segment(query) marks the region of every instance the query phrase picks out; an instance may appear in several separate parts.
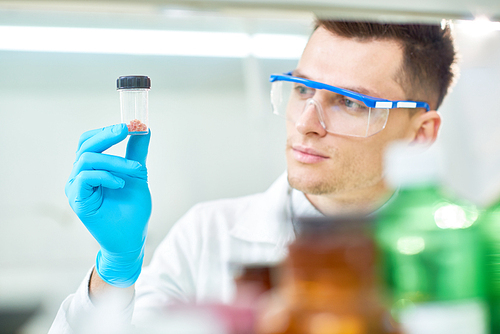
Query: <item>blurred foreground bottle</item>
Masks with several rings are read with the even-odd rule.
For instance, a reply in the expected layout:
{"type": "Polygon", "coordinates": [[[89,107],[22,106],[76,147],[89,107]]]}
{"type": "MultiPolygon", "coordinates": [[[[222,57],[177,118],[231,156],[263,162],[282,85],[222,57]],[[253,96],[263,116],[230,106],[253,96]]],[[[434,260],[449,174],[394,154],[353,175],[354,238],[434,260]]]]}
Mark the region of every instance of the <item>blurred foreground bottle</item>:
{"type": "Polygon", "coordinates": [[[262,312],[257,325],[257,334],[370,334],[397,333],[386,320],[386,313],[380,301],[376,268],[376,247],[370,228],[370,222],[365,218],[301,218],[298,223],[301,233],[289,247],[289,255],[283,265],[279,280],[278,289],[268,301],[265,308],[262,312]]]}
{"type": "Polygon", "coordinates": [[[383,274],[392,296],[393,304],[391,312],[395,319],[401,323],[404,333],[409,334],[459,333],[468,334],[487,334],[487,314],[484,298],[484,274],[482,246],[479,232],[475,223],[478,216],[474,206],[459,203],[448,198],[440,192],[437,152],[432,148],[426,150],[416,147],[399,146],[389,151],[386,163],[386,176],[389,184],[398,190],[392,201],[379,211],[377,222],[377,239],[382,251],[383,274]]]}
{"type": "Polygon", "coordinates": [[[500,334],[500,202],[499,202],[481,214],[477,224],[481,230],[485,248],[486,280],[486,287],[488,306],[489,304],[491,332],[493,334],[500,334]]]}

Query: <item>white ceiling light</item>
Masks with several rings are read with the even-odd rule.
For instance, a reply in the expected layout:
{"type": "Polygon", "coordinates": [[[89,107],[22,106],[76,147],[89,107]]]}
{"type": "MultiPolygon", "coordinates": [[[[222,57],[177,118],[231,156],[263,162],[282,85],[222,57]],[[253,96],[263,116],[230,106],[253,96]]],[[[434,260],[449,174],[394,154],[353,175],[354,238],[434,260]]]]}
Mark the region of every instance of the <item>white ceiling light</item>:
{"type": "Polygon", "coordinates": [[[6,26],[0,26],[0,50],[24,51],[89,53],[149,55],[197,56],[212,57],[246,57],[250,55],[261,58],[297,59],[299,58],[307,40],[305,36],[289,35],[261,34],[251,35],[245,33],[151,30],[111,29],[89,28],[6,26]]]}
{"type": "Polygon", "coordinates": [[[256,34],[251,37],[250,51],[252,55],[258,58],[268,58],[289,59],[300,58],[301,55],[307,42],[307,36],[289,35],[267,34],[256,34]]]}
{"type": "Polygon", "coordinates": [[[457,26],[469,35],[478,36],[486,35],[495,31],[500,31],[500,22],[491,22],[488,18],[484,16],[480,16],[473,20],[461,20],[457,21],[457,26]]]}

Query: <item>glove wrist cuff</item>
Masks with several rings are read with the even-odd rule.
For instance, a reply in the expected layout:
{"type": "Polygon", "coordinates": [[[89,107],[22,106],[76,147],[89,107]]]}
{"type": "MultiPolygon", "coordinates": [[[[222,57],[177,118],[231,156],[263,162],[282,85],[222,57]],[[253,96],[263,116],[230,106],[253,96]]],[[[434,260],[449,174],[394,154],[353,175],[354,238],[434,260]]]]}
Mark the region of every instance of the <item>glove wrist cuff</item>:
{"type": "Polygon", "coordinates": [[[107,283],[113,286],[124,288],[128,287],[134,284],[138,278],[141,272],[144,255],[144,245],[140,250],[126,253],[113,253],[101,248],[96,257],[96,271],[101,278],[107,283]]]}

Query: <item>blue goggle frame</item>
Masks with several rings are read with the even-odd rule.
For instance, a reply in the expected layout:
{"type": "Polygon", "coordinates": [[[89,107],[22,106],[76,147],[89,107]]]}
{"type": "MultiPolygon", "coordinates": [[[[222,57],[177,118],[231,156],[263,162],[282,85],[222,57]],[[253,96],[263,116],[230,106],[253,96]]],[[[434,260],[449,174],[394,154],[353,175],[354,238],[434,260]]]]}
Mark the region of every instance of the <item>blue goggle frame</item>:
{"type": "Polygon", "coordinates": [[[369,96],[359,93],[314,81],[299,77],[292,76],[292,72],[281,74],[274,74],[270,76],[270,82],[281,81],[286,81],[299,83],[311,88],[328,90],[338,94],[362,101],[367,107],[382,109],[405,108],[424,108],[427,112],[431,110],[427,102],[423,102],[402,100],[398,101],[393,101],[369,96]]]}

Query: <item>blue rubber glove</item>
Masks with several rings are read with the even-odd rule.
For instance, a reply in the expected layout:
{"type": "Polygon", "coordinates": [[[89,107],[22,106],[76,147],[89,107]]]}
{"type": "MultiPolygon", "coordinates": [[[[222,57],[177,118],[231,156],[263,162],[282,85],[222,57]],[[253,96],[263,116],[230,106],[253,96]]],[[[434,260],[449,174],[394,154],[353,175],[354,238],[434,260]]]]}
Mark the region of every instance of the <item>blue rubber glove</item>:
{"type": "Polygon", "coordinates": [[[109,284],[119,287],[128,287],[135,283],[141,271],[143,261],[148,222],[151,214],[151,198],[147,181],[146,160],[150,138],[150,132],[146,135],[135,135],[130,137],[125,158],[101,153],[126,138],[128,134],[127,124],[118,124],[108,127],[86,132],[80,138],[79,144],[73,169],[65,188],[66,195],[73,210],[100,245],[100,250],[96,259],[96,271],[103,280],[109,284]]]}

